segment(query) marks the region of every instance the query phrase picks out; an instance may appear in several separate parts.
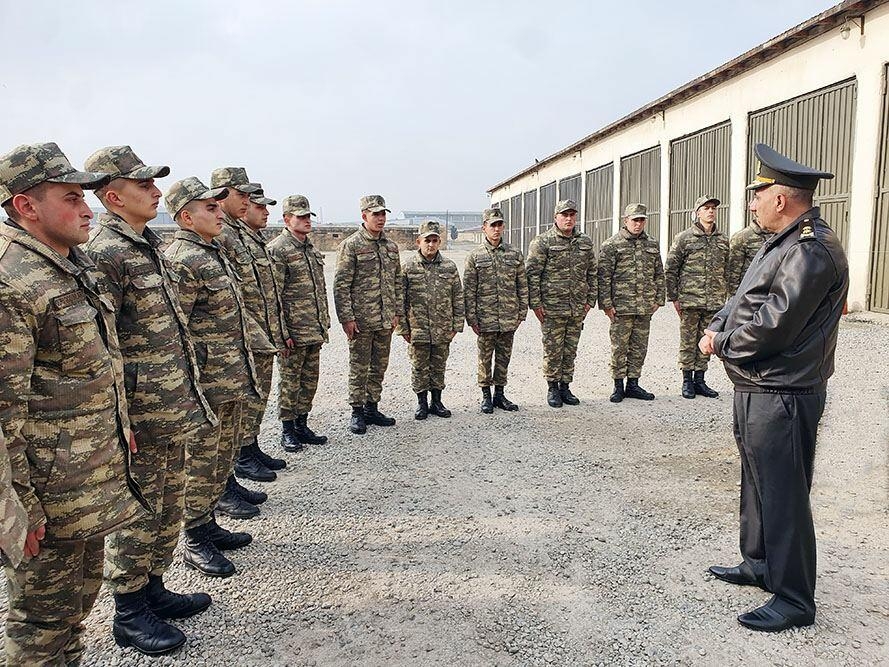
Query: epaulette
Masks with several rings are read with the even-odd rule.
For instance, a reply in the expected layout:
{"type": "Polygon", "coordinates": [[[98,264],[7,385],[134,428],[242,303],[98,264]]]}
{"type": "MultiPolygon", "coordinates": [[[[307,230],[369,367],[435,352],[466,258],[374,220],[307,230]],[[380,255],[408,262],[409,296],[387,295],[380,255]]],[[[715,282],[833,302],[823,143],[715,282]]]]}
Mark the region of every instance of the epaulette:
{"type": "Polygon", "coordinates": [[[814,230],[814,221],[810,219],[806,219],[801,222],[799,240],[802,241],[808,241],[813,240],[816,238],[814,230]]]}

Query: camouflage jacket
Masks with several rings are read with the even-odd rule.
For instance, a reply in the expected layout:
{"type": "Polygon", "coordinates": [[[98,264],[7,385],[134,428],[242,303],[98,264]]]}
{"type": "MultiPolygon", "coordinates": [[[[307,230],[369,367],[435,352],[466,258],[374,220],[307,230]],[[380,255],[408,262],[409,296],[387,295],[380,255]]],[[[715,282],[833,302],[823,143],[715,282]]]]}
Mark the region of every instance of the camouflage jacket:
{"type": "Polygon", "coordinates": [[[400,335],[410,334],[412,343],[446,344],[450,342],[453,333],[462,331],[464,323],[464,306],[462,285],[456,264],[439,253],[431,260],[427,260],[418,250],[407,258],[402,267],[404,302],[404,315],[396,332],[400,335]]]}
{"type": "Polygon", "coordinates": [[[28,515],[15,490],[12,483],[12,474],[9,457],[2,429],[0,429],[0,553],[13,567],[17,567],[22,560],[24,555],[23,549],[28,530],[28,515]]]}
{"type": "Polygon", "coordinates": [[[665,273],[667,300],[678,301],[681,307],[710,310],[719,310],[726,302],[726,286],[728,270],[729,239],[715,227],[711,234],[706,234],[698,222],[694,226],[679,233],[675,238],[666,258],[665,273]]]}
{"type": "Polygon", "coordinates": [[[504,241],[494,248],[486,239],[466,257],[464,269],[464,300],[466,321],[471,327],[478,326],[481,333],[514,331],[526,317],[528,309],[528,283],[522,254],[504,241]]]}
{"type": "Polygon", "coordinates": [[[600,250],[598,269],[598,303],[602,310],[614,309],[617,315],[651,315],[657,307],[664,304],[665,296],[664,273],[658,242],[647,235],[644,231],[637,236],[632,235],[623,226],[619,232],[605,241],[600,250]]]}
{"type": "Polygon", "coordinates": [[[597,265],[592,238],[575,229],[571,237],[564,237],[554,224],[549,230],[539,235],[531,242],[526,263],[529,297],[529,308],[534,309],[543,307],[548,315],[569,317],[583,317],[587,312],[586,306],[594,307],[597,299],[597,265]]]}
{"type": "Polygon", "coordinates": [[[239,286],[240,280],[220,247],[214,242],[208,242],[192,231],[179,230],[165,253],[172,263],[177,276],[177,289],[182,310],[188,321],[189,330],[194,342],[203,390],[211,405],[216,406],[228,401],[245,400],[262,394],[257,378],[252,352],[249,345],[248,321],[239,286]]]}
{"type": "Polygon", "coordinates": [[[248,342],[253,352],[261,354],[273,354],[280,348],[270,338],[263,323],[266,310],[266,300],[254,267],[254,257],[242,238],[242,230],[247,226],[240,221],[224,214],[221,233],[215,238],[215,243],[222,248],[240,280],[239,285],[247,317],[248,342]]]}
{"type": "Polygon", "coordinates": [[[253,270],[256,277],[262,299],[253,303],[248,301],[245,293],[245,305],[248,311],[264,329],[272,343],[282,349],[286,346],[286,340],[290,337],[282,313],[281,287],[276,279],[266,240],[261,233],[252,229],[246,223],[240,226],[241,240],[250,252],[253,259],[253,270]]]}
{"type": "Polygon", "coordinates": [[[149,420],[151,424],[165,430],[184,422],[199,424],[206,421],[216,424],[216,419],[199,385],[199,371],[186,319],[181,310],[171,274],[171,262],[160,252],[161,238],[148,227],[139,235],[126,221],[115,215],[102,213],[84,249],[99,269],[99,281],[114,306],[117,333],[124,364],[124,377],[130,419],[149,420]]]}
{"type": "Polygon", "coordinates": [[[287,228],[267,245],[273,264],[277,282],[280,287],[284,321],[295,346],[303,346],[329,342],[328,333],[330,325],[326,285],[324,273],[324,255],[314,247],[309,238],[302,242],[295,238],[287,228]]]}
{"type": "Polygon", "coordinates": [[[736,292],[742,279],[754,257],[770,234],[760,228],[756,222],[752,222],[747,226],[732,236],[730,240],[728,267],[727,290],[729,296],[736,292]]]}
{"type": "Polygon", "coordinates": [[[74,247],[65,258],[18,226],[8,223],[0,226],[0,373],[0,422],[6,435],[14,488],[28,514],[29,531],[46,524],[47,535],[60,540],[75,540],[101,536],[126,526],[139,512],[138,501],[148,508],[129,472],[129,426],[122,369],[111,303],[100,291],[92,272],[94,266],[87,256],[74,247]]]}
{"type": "Polygon", "coordinates": [[[355,321],[361,330],[372,331],[392,328],[391,322],[394,317],[401,316],[403,303],[401,269],[398,246],[381,232],[379,239],[373,238],[363,226],[345,240],[338,247],[334,284],[334,298],[337,315],[341,323],[355,321]]]}

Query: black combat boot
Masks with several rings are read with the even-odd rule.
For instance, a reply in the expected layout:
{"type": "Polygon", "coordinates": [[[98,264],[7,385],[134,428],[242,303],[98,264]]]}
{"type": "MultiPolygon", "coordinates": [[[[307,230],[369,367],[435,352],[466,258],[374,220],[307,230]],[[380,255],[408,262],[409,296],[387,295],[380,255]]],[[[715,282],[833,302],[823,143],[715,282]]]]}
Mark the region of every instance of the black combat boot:
{"type": "Polygon", "coordinates": [[[208,608],[212,602],[210,595],[202,592],[189,594],[174,593],[166,589],[162,577],[157,575],[149,575],[148,584],[145,590],[148,607],[161,619],[178,619],[187,618],[197,614],[208,608]]]}
{"type": "Polygon", "coordinates": [[[491,391],[490,387],[482,387],[482,400],[480,404],[480,409],[482,413],[489,414],[493,413],[494,407],[492,401],[491,391]]]}
{"type": "Polygon", "coordinates": [[[506,411],[519,411],[519,406],[514,403],[504,396],[504,386],[496,384],[493,399],[493,406],[506,411]]]}
{"type": "Polygon", "coordinates": [[[363,407],[359,406],[353,406],[349,428],[352,433],[357,434],[365,434],[367,429],[365,420],[363,407]]]}
{"type": "Polygon", "coordinates": [[[253,505],[260,505],[268,500],[268,494],[263,491],[254,491],[241,485],[233,475],[230,475],[227,482],[227,489],[230,485],[231,490],[233,491],[243,499],[253,505]]]}
{"type": "Polygon", "coordinates": [[[282,439],[281,441],[282,447],[286,452],[293,453],[298,452],[304,449],[304,445],[299,442],[295,429],[296,427],[295,420],[282,420],[282,439]]]}
{"type": "Polygon", "coordinates": [[[243,499],[239,493],[234,489],[229,481],[224,492],[216,505],[216,511],[232,518],[241,519],[248,519],[257,516],[260,512],[259,508],[243,499]]]}
{"type": "Polygon", "coordinates": [[[234,472],[236,476],[249,479],[260,482],[268,482],[273,481],[277,478],[277,474],[263,465],[258,459],[254,457],[250,443],[249,444],[241,447],[239,455],[235,463],[234,472]]]}
{"type": "Polygon", "coordinates": [[[295,429],[297,437],[300,443],[315,445],[322,445],[327,443],[328,439],[326,436],[315,434],[313,430],[307,426],[308,413],[297,415],[295,422],[295,429]]]}
{"type": "Polygon", "coordinates": [[[395,419],[387,416],[378,410],[378,403],[372,402],[367,402],[364,409],[364,419],[367,424],[386,427],[395,425],[396,421],[395,419]]]}
{"type": "Polygon", "coordinates": [[[425,391],[421,392],[417,392],[418,405],[414,415],[415,420],[423,420],[427,419],[429,412],[429,407],[427,393],[428,392],[425,391]]]}
{"type": "Polygon", "coordinates": [[[682,397],[688,399],[694,399],[696,394],[695,389],[692,370],[683,370],[682,397]]]}
{"type": "Polygon", "coordinates": [[[182,646],[186,640],[186,636],[178,629],[157,616],[149,607],[146,600],[146,590],[145,588],[132,593],[114,594],[115,610],[113,625],[113,636],[118,646],[123,647],[131,646],[142,653],[149,655],[158,655],[168,653],[182,646]]]}
{"type": "Polygon", "coordinates": [[[567,405],[575,406],[580,404],[579,399],[571,392],[569,383],[560,381],[559,386],[560,395],[563,403],[567,405]]]}
{"type": "Polygon", "coordinates": [[[693,374],[693,386],[695,394],[710,398],[715,398],[719,396],[719,393],[708,386],[705,381],[705,371],[701,370],[696,370],[693,374]]]}
{"type": "Polygon", "coordinates": [[[452,416],[451,411],[444,406],[441,400],[442,389],[431,389],[431,395],[432,399],[429,405],[429,412],[437,417],[448,418],[452,416]]]}
{"type": "Polygon", "coordinates": [[[257,460],[264,466],[270,470],[275,471],[282,470],[287,467],[286,461],[282,459],[273,457],[267,454],[260,449],[256,437],[251,441],[250,445],[253,456],[257,460]]]}
{"type": "Polygon", "coordinates": [[[560,408],[563,406],[563,402],[559,387],[559,383],[556,381],[548,381],[547,401],[549,406],[555,408],[560,408]]]}
{"type": "Polygon", "coordinates": [[[209,576],[225,578],[235,574],[235,568],[232,562],[222,554],[209,537],[208,524],[185,530],[185,536],[183,554],[184,564],[209,576]]]}
{"type": "Polygon", "coordinates": [[[216,548],[221,551],[226,550],[235,550],[246,546],[252,542],[252,535],[246,532],[232,532],[218,525],[216,521],[215,516],[211,514],[211,520],[207,525],[207,536],[216,548]]]}
{"type": "Polygon", "coordinates": [[[655,396],[653,393],[647,391],[638,385],[638,378],[627,378],[626,390],[625,390],[624,395],[626,398],[630,398],[649,401],[654,400],[655,396]]]}
{"type": "Polygon", "coordinates": [[[613,403],[621,403],[625,396],[624,387],[624,382],[622,378],[614,379],[614,389],[609,399],[613,403]]]}

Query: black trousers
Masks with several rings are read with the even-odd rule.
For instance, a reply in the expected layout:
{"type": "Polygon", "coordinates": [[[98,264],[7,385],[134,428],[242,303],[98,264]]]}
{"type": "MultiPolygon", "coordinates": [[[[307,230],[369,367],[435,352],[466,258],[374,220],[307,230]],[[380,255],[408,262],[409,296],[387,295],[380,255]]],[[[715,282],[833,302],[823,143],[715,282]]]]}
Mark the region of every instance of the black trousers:
{"type": "Polygon", "coordinates": [[[768,604],[781,613],[796,617],[802,614],[813,619],[815,614],[816,544],[809,495],[812,482],[817,429],[825,404],[826,392],[807,394],[749,393],[737,391],[734,395],[734,432],[741,458],[740,527],[740,549],[745,563],[765,588],[776,596],[768,604]]]}

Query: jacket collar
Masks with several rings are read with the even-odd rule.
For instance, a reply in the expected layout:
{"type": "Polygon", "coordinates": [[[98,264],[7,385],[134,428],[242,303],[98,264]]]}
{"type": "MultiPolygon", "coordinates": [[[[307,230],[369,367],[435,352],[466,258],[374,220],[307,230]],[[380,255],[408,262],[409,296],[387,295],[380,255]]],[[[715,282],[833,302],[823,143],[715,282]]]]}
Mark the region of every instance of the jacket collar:
{"type": "Polygon", "coordinates": [[[77,247],[70,248],[68,257],[64,257],[52,248],[37,239],[26,230],[10,220],[4,223],[0,223],[0,236],[25,247],[42,257],[62,271],[77,278],[87,270],[96,266],[89,257],[77,247]]]}
{"type": "Polygon", "coordinates": [[[429,260],[423,255],[421,251],[417,250],[417,254],[421,262],[425,264],[430,264],[441,263],[441,253],[437,252],[433,259],[429,260]]]}
{"type": "Polygon", "coordinates": [[[703,226],[699,221],[695,221],[693,225],[693,232],[695,236],[717,236],[721,234],[720,230],[714,224],[713,231],[709,234],[704,230],[703,226]]]}
{"type": "Polygon", "coordinates": [[[113,231],[134,243],[144,245],[149,245],[156,249],[162,245],[162,240],[156,232],[146,226],[142,235],[136,233],[134,229],[122,218],[115,214],[104,212],[98,215],[98,224],[101,226],[113,231]]]}
{"type": "Polygon", "coordinates": [[[314,247],[308,235],[307,235],[305,240],[301,241],[292,233],[285,227],[281,232],[281,236],[282,236],[288,239],[290,243],[301,249],[304,248],[310,249],[314,247]]]}
{"type": "Polygon", "coordinates": [[[215,240],[209,242],[205,240],[197,233],[191,230],[179,229],[174,235],[174,239],[179,240],[188,241],[219,252],[220,247],[215,240]]]}
{"type": "Polygon", "coordinates": [[[796,231],[803,220],[809,220],[820,219],[820,208],[815,206],[804,213],[779,233],[774,234],[764,242],[765,252],[769,251],[774,247],[780,244],[789,236],[796,231]]]}
{"type": "Polygon", "coordinates": [[[502,237],[498,246],[493,246],[485,236],[483,243],[486,249],[491,252],[504,250],[507,244],[502,237]]]}
{"type": "Polygon", "coordinates": [[[644,240],[649,239],[644,229],[640,233],[639,235],[632,235],[625,226],[622,226],[619,231],[619,233],[623,239],[628,240],[644,240]]]}
{"type": "Polygon", "coordinates": [[[369,241],[380,242],[386,240],[385,231],[381,231],[378,238],[376,238],[368,231],[363,223],[361,223],[360,232],[365,239],[369,241]]]}

